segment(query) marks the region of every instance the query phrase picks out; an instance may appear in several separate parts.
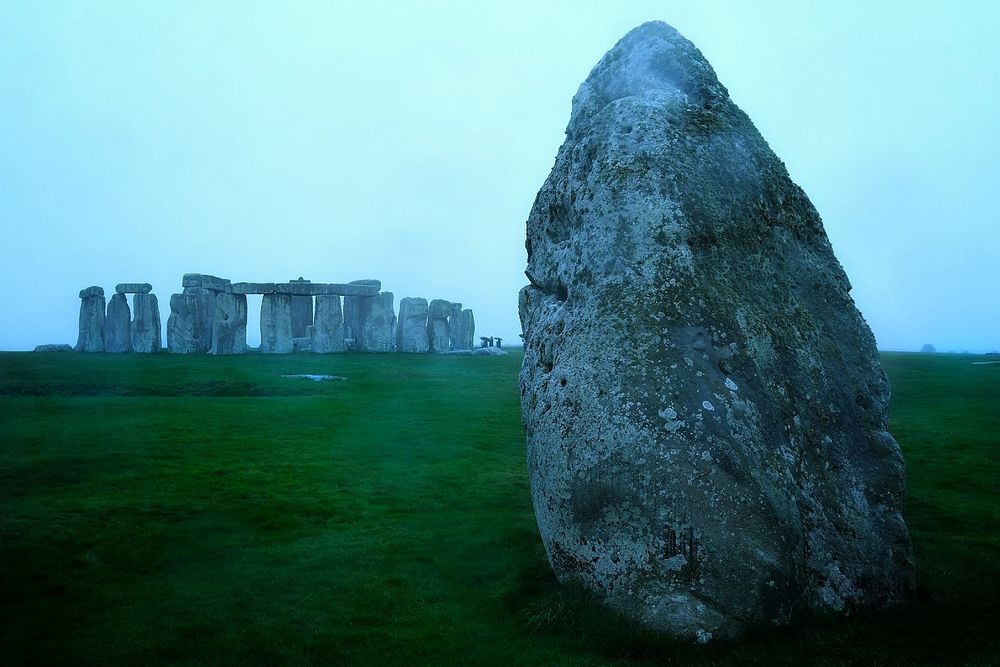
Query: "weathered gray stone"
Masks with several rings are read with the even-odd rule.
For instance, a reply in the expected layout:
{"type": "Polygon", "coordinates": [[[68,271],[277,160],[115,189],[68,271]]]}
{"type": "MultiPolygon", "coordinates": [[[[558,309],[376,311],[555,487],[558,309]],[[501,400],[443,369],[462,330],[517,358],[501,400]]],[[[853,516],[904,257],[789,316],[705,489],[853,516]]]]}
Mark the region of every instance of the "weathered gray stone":
{"type": "Polygon", "coordinates": [[[451,312],[451,303],[445,300],[435,299],[430,302],[428,311],[427,332],[429,352],[437,354],[447,353],[450,348],[448,325],[448,318],[451,312]]]}
{"type": "Polygon", "coordinates": [[[36,346],[33,351],[36,352],[70,352],[74,351],[74,346],[67,344],[42,344],[36,346]]]}
{"type": "Polygon", "coordinates": [[[130,327],[131,346],[133,351],[139,353],[158,353],[161,348],[161,322],[157,297],[153,294],[138,293],[133,296],[133,317],[130,327]]]}
{"type": "MultiPolygon", "coordinates": [[[[306,330],[308,326],[312,325],[314,314],[313,296],[292,296],[291,303],[292,330],[294,337],[303,337],[307,336],[306,330]]],[[[293,284],[307,284],[311,282],[300,277],[299,279],[290,281],[293,284]]]]}
{"type": "Polygon", "coordinates": [[[326,353],[343,352],[345,348],[345,339],[340,297],[335,295],[320,295],[315,298],[315,319],[310,329],[311,351],[315,353],[326,353]]]}
{"type": "Polygon", "coordinates": [[[183,294],[173,294],[170,299],[170,312],[167,325],[167,337],[169,352],[186,354],[207,352],[211,349],[212,327],[215,310],[215,299],[218,292],[196,287],[184,288],[183,294]]]}
{"type": "Polygon", "coordinates": [[[408,297],[400,300],[396,334],[396,350],[400,352],[415,353],[426,353],[429,348],[427,333],[427,325],[428,303],[426,299],[408,297]]]}
{"type": "Polygon", "coordinates": [[[247,351],[246,338],[247,312],[247,300],[245,295],[221,292],[215,297],[215,310],[213,320],[212,340],[210,353],[217,355],[242,354],[247,351]]]}
{"type": "MultiPolygon", "coordinates": [[[[372,298],[376,295],[372,294],[367,296],[351,295],[345,295],[343,302],[343,314],[345,338],[350,342],[349,349],[356,350],[360,349],[361,325],[365,314],[370,306],[372,298]]],[[[349,285],[380,289],[381,282],[374,279],[361,279],[363,280],[352,281],[349,285]]]]}
{"type": "Polygon", "coordinates": [[[292,282],[288,283],[273,283],[241,282],[229,284],[225,291],[236,294],[282,294],[306,296],[329,295],[337,295],[359,297],[373,297],[379,293],[380,281],[371,281],[372,284],[307,283],[292,282]]]}
{"type": "Polygon", "coordinates": [[[737,634],[747,623],[782,623],[809,609],[840,612],[907,601],[915,589],[910,541],[901,513],[905,471],[899,447],[886,429],[890,392],[871,333],[851,299],[849,281],[833,254],[818,214],[743,112],[736,107],[700,52],[668,25],[650,22],[630,32],[594,69],[576,94],[565,141],[527,222],[528,278],[519,300],[526,347],[520,386],[535,514],[550,562],[559,580],[580,582],[617,610],[643,624],[700,641],[737,634]]]}
{"type": "Polygon", "coordinates": [[[132,351],[130,328],[131,314],[126,295],[122,293],[115,293],[107,303],[106,315],[104,323],[104,348],[107,353],[126,353],[132,351]]]}
{"type": "Polygon", "coordinates": [[[462,304],[457,302],[451,302],[448,320],[449,349],[453,350],[457,349],[461,349],[463,334],[461,329],[462,323],[461,318],[462,304]]]}
{"type": "Polygon", "coordinates": [[[141,293],[150,293],[152,289],[151,283],[121,283],[116,285],[115,289],[118,294],[141,293]]]}
{"type": "Polygon", "coordinates": [[[231,283],[229,279],[220,278],[212,275],[206,274],[189,273],[182,276],[182,287],[187,288],[201,288],[213,290],[218,292],[227,291],[231,283]]]}
{"type": "Polygon", "coordinates": [[[81,303],[79,317],[79,330],[76,350],[83,352],[104,352],[104,325],[106,313],[106,305],[103,288],[96,286],[91,286],[80,291],[81,303]]]}
{"type": "Polygon", "coordinates": [[[260,352],[268,354],[288,354],[294,350],[291,314],[291,296],[286,294],[265,294],[262,299],[260,322],[261,338],[260,352]]]}
{"type": "Polygon", "coordinates": [[[461,319],[462,335],[460,339],[461,349],[473,349],[475,336],[475,321],[472,309],[464,309],[461,313],[461,319]]]}
{"type": "Polygon", "coordinates": [[[367,352],[388,352],[393,350],[395,346],[396,317],[393,306],[394,296],[392,292],[381,292],[371,300],[363,310],[359,338],[356,350],[367,352]]]}

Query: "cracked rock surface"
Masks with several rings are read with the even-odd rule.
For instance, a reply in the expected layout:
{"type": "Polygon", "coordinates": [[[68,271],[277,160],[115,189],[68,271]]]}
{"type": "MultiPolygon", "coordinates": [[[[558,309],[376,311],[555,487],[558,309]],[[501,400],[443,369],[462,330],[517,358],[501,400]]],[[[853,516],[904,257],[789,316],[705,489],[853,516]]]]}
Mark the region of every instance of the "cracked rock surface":
{"type": "Polygon", "coordinates": [[[537,521],[551,565],[560,580],[580,582],[617,610],[648,626],[700,641],[736,635],[750,623],[786,623],[803,610],[842,612],[903,602],[914,595],[912,550],[901,512],[906,474],[899,447],[886,428],[890,391],[871,333],[851,299],[848,278],[834,256],[818,213],[720,82],[701,52],[672,28],[658,22],[641,25],[623,38],[596,66],[575,95],[566,139],[527,219],[528,285],[519,295],[526,354],[520,380],[531,486],[537,521]]]}

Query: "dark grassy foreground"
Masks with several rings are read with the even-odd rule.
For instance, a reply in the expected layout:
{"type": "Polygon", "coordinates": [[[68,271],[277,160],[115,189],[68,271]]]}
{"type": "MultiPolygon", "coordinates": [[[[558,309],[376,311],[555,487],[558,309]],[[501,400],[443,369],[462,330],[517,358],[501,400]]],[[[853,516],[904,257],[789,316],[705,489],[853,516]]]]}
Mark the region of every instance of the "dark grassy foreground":
{"type": "Polygon", "coordinates": [[[0,354],[0,663],[143,663],[564,664],[991,664],[998,659],[996,596],[1000,590],[1000,460],[1000,365],[972,366],[968,356],[885,354],[885,363],[896,390],[892,425],[909,462],[908,518],[915,544],[922,597],[907,609],[840,620],[808,619],[792,628],[756,630],[742,641],[699,648],[647,636],[597,608],[579,591],[558,587],[549,572],[534,524],[525,470],[516,378],[520,355],[503,358],[359,355],[221,358],[55,354],[0,354]],[[349,380],[323,383],[279,377],[284,373],[335,373],[349,380]]]}

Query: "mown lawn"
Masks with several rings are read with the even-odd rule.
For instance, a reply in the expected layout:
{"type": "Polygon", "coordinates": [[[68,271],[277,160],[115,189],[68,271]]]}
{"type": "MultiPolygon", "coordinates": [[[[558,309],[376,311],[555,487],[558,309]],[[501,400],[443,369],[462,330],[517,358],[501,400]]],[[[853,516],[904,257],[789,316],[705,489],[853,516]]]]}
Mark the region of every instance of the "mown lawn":
{"type": "Polygon", "coordinates": [[[504,358],[379,355],[209,357],[0,353],[0,664],[90,663],[576,665],[635,664],[992,664],[1000,658],[996,596],[1000,590],[1000,365],[971,365],[976,356],[884,354],[895,392],[893,428],[909,464],[908,520],[916,548],[921,598],[907,609],[846,619],[807,619],[791,628],[755,630],[739,642],[697,648],[641,633],[594,605],[584,593],[555,584],[535,529],[526,475],[517,390],[518,353],[504,358]],[[332,373],[347,380],[323,382],[280,377],[291,373],[332,373]]]}

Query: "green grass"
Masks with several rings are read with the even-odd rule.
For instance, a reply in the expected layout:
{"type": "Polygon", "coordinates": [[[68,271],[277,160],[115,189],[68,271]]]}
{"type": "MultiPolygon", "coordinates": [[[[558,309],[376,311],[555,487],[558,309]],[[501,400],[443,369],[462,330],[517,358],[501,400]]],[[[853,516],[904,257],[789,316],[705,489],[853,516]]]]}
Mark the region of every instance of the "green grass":
{"type": "Polygon", "coordinates": [[[999,653],[995,596],[1000,588],[1000,513],[999,502],[1000,365],[972,366],[967,356],[884,354],[895,392],[892,426],[909,464],[908,520],[915,543],[921,599],[906,609],[839,620],[808,618],[789,628],[754,630],[742,641],[699,648],[646,634],[598,607],[584,592],[556,585],[533,523],[519,413],[516,353],[504,358],[354,355],[215,358],[192,356],[0,354],[0,663],[116,663],[568,665],[643,664],[991,664],[999,653]],[[331,373],[349,378],[341,383],[280,378],[287,373],[331,373]]]}

